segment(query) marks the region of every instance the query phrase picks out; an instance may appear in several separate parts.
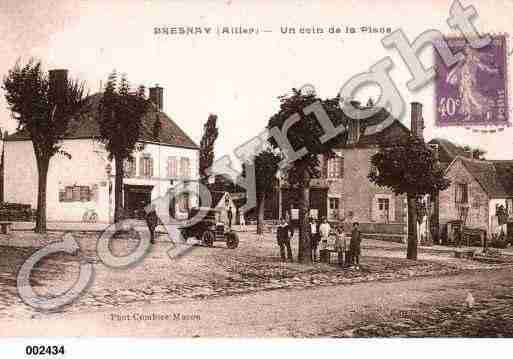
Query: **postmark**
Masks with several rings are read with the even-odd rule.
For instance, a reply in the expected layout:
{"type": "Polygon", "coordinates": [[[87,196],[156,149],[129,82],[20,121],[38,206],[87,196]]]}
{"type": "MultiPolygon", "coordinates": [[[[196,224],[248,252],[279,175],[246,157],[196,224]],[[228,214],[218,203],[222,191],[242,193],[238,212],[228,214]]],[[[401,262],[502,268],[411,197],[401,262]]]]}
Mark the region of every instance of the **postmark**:
{"type": "Polygon", "coordinates": [[[479,49],[472,48],[466,39],[462,37],[449,37],[444,39],[453,53],[461,52],[465,58],[448,68],[439,56],[435,57],[436,68],[435,93],[437,114],[435,123],[437,127],[456,126],[466,127],[485,126],[494,126],[501,127],[510,126],[509,106],[508,101],[507,90],[507,35],[493,35],[489,44],[479,49]]]}

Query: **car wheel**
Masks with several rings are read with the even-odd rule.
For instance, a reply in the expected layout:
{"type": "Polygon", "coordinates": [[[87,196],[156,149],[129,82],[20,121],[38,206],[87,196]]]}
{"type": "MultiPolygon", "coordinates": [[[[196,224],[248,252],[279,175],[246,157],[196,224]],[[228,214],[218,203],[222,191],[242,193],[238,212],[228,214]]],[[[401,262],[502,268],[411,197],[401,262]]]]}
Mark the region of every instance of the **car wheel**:
{"type": "Polygon", "coordinates": [[[226,234],[225,233],[227,246],[230,249],[234,249],[238,247],[239,241],[238,235],[234,232],[230,232],[226,234]]]}
{"type": "Polygon", "coordinates": [[[213,246],[213,241],[214,243],[215,235],[213,231],[207,230],[208,231],[204,231],[202,235],[202,241],[206,246],[211,247],[213,246]]]}

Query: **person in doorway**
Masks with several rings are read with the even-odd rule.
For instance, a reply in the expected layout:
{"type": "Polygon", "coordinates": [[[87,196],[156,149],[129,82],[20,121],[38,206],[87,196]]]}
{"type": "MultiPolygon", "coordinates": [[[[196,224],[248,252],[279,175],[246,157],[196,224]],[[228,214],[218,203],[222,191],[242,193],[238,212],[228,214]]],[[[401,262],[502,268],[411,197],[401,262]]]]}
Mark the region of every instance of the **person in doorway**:
{"type": "Polygon", "coordinates": [[[243,211],[239,209],[239,219],[240,229],[242,232],[246,232],[247,230],[246,226],[245,219],[243,211]]]}
{"type": "Polygon", "coordinates": [[[156,208],[154,204],[151,204],[149,210],[146,214],[146,223],[148,227],[150,234],[150,243],[153,244],[155,243],[155,230],[159,223],[159,219],[157,214],[156,212],[156,208]]]}
{"type": "Polygon", "coordinates": [[[320,238],[319,235],[319,225],[316,220],[312,217],[309,222],[309,233],[311,242],[311,246],[312,254],[311,252],[312,261],[315,262],[317,257],[318,257],[318,247],[320,238]]]}
{"type": "Polygon", "coordinates": [[[229,229],[233,228],[232,227],[233,214],[231,206],[229,206],[227,210],[228,224],[229,229]]]}
{"type": "Polygon", "coordinates": [[[288,224],[285,219],[282,219],[280,223],[277,228],[277,240],[280,250],[281,261],[284,261],[288,259],[291,263],[293,260],[291,246],[290,244],[291,232],[290,226],[288,224]]]}
{"type": "Polygon", "coordinates": [[[359,223],[354,221],[353,225],[353,229],[351,235],[350,247],[351,259],[351,263],[354,265],[355,269],[359,269],[359,259],[361,250],[360,246],[361,242],[361,234],[359,230],[359,223]]]}

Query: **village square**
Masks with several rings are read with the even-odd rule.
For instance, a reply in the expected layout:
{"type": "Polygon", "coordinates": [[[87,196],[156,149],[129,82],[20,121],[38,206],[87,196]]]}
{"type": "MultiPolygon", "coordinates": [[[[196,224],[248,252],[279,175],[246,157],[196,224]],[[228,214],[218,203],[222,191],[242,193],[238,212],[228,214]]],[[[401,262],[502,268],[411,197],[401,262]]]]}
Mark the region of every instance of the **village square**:
{"type": "MultiPolygon", "coordinates": [[[[505,139],[511,124],[508,93],[508,36],[503,33],[485,35],[474,28],[475,8],[453,1],[444,19],[455,36],[442,36],[440,31],[424,29],[411,36],[385,22],[351,23],[333,18],[318,25],[306,21],[309,11],[297,25],[267,27],[254,25],[220,25],[221,21],[175,24],[148,22],[139,49],[125,39],[127,52],[115,59],[107,46],[98,50],[101,65],[89,65],[81,51],[77,64],[57,51],[37,57],[22,57],[2,64],[1,83],[0,208],[0,336],[274,337],[311,338],[438,337],[513,337],[513,150],[505,139]],[[429,42],[433,50],[433,67],[425,66],[418,50],[429,42]],[[372,40],[381,47],[367,57],[360,53],[372,40]],[[333,38],[335,34],[366,37],[359,43],[333,38]],[[373,83],[380,93],[360,92],[359,85],[373,83]],[[273,36],[280,41],[267,48],[261,36],[273,36]],[[299,55],[292,39],[311,46],[299,55]],[[393,64],[402,71],[400,80],[389,75],[393,64]],[[381,49],[402,56],[402,62],[381,54],[381,49]],[[275,66],[274,53],[279,53],[288,60],[275,66]],[[360,64],[372,57],[365,72],[360,64]]],[[[61,34],[68,49],[75,42],[61,34]]]]}

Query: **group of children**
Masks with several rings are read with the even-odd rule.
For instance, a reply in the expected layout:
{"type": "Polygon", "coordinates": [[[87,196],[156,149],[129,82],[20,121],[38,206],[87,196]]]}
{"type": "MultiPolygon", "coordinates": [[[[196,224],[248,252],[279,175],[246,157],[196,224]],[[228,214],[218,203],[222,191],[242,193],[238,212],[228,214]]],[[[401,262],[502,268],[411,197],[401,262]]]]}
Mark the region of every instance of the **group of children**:
{"type": "MultiPolygon", "coordinates": [[[[359,259],[361,251],[360,247],[361,241],[361,235],[358,222],[343,221],[342,224],[335,226],[334,231],[336,237],[334,247],[338,254],[338,261],[340,266],[346,267],[353,266],[359,270],[359,259]]],[[[325,217],[319,224],[315,219],[311,218],[308,226],[309,236],[311,240],[311,250],[312,261],[315,262],[319,256],[320,252],[328,249],[328,239],[332,231],[331,226],[325,217]]],[[[290,244],[290,240],[293,235],[293,230],[286,220],[282,219],[277,229],[277,241],[280,248],[281,259],[292,261],[292,253],[290,244]]]]}
{"type": "MultiPolygon", "coordinates": [[[[333,248],[338,252],[338,262],[340,266],[346,267],[353,266],[358,269],[359,267],[359,259],[361,251],[360,245],[361,243],[361,234],[359,230],[359,222],[352,222],[345,220],[342,223],[335,226],[334,231],[336,237],[333,248]]],[[[322,223],[318,224],[315,219],[311,218],[309,226],[310,230],[310,235],[312,246],[312,260],[316,261],[318,252],[328,249],[328,238],[332,232],[331,227],[326,218],[323,218],[322,223]]]]}

